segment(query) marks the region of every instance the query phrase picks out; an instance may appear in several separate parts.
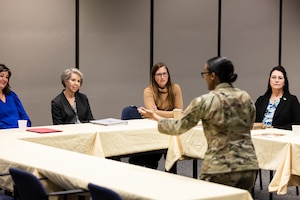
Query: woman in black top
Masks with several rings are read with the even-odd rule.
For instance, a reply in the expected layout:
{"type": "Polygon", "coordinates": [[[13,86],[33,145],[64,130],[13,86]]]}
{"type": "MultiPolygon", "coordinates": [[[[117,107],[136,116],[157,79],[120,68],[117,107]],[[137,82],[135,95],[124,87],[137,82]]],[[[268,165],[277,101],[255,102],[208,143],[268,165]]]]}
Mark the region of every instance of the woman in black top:
{"type": "Polygon", "coordinates": [[[60,124],[71,124],[88,122],[94,119],[91,110],[88,99],[86,95],[79,92],[79,88],[81,87],[83,80],[83,76],[81,72],[75,68],[67,69],[62,73],[61,77],[61,81],[65,89],[57,96],[51,101],[51,108],[53,124],[55,125],[60,124]]]}
{"type": "Polygon", "coordinates": [[[264,95],[261,96],[257,99],[255,104],[256,108],[256,122],[261,122],[264,126],[277,128],[291,130],[293,124],[300,124],[300,105],[298,100],[295,95],[290,94],[289,89],[289,84],[286,71],[283,66],[277,66],[272,69],[269,76],[268,88],[264,95]]]}

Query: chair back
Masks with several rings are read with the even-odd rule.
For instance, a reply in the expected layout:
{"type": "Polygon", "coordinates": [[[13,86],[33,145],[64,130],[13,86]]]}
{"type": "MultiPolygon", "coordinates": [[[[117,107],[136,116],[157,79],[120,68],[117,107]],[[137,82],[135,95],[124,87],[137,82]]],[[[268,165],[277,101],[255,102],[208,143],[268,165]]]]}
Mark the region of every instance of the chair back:
{"type": "Polygon", "coordinates": [[[138,119],[142,119],[142,118],[141,114],[137,111],[137,107],[133,105],[125,107],[124,107],[122,111],[121,118],[123,120],[138,119]]]}
{"type": "Polygon", "coordinates": [[[27,171],[12,167],[9,170],[15,185],[15,189],[17,190],[18,196],[19,196],[21,200],[47,200],[48,198],[47,193],[44,187],[38,178],[31,173],[27,172],[27,171]]]}
{"type": "Polygon", "coordinates": [[[0,194],[0,200],[14,200],[14,198],[10,196],[4,194],[0,194]]]}
{"type": "Polygon", "coordinates": [[[89,192],[90,190],[90,195],[92,200],[122,200],[121,196],[116,192],[110,189],[97,185],[93,184],[94,183],[89,183],[88,186],[89,192]]]}

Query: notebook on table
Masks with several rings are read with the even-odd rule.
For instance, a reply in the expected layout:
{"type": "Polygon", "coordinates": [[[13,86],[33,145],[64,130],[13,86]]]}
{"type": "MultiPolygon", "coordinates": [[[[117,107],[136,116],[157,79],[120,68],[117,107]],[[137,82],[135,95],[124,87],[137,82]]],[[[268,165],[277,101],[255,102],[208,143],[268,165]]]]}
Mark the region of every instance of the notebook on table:
{"type": "Polygon", "coordinates": [[[124,120],[113,118],[104,118],[106,119],[92,120],[91,119],[90,123],[102,125],[106,126],[113,125],[122,125],[120,124],[126,125],[128,122],[124,120]]]}
{"type": "Polygon", "coordinates": [[[51,133],[58,132],[62,132],[62,130],[55,129],[49,128],[29,128],[31,129],[26,129],[26,131],[34,132],[39,133],[51,133]]]}

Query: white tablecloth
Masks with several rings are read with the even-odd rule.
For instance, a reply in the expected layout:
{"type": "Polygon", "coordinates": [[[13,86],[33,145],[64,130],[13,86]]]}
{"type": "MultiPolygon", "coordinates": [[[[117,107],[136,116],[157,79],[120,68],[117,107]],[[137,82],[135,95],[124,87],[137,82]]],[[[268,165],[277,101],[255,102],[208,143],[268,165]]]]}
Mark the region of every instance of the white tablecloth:
{"type": "Polygon", "coordinates": [[[300,185],[300,145],[300,136],[294,134],[290,131],[277,129],[266,129],[264,130],[258,130],[252,132],[252,139],[255,146],[260,168],[268,170],[274,170],[275,172],[274,176],[269,186],[269,192],[277,192],[277,194],[283,195],[287,193],[287,187],[290,186],[300,185]]]}
{"type": "MultiPolygon", "coordinates": [[[[3,172],[8,170],[11,166],[19,167],[28,170],[38,176],[47,176],[55,185],[68,189],[81,187],[87,189],[87,183],[91,182],[116,190],[125,199],[209,199],[248,200],[252,199],[250,195],[247,191],[221,185],[206,182],[182,176],[172,174],[102,158],[102,157],[107,156],[119,155],[131,153],[168,148],[172,141],[171,137],[157,132],[156,126],[156,122],[149,120],[131,120],[127,125],[109,126],[109,127],[90,124],[83,124],[51,126],[46,127],[58,129],[63,131],[56,133],[42,134],[20,131],[16,129],[4,130],[0,131],[0,144],[1,148],[0,155],[0,170],[3,172]]],[[[10,178],[0,178],[0,185],[4,186],[11,189],[13,184],[10,178]]],[[[187,141],[197,136],[197,131],[184,136],[183,135],[182,144],[191,144],[187,141]]],[[[189,156],[195,156],[193,145],[184,152],[189,156]]],[[[197,156],[203,156],[196,151],[197,156]]],[[[53,189],[53,185],[48,187],[53,189]]]]}

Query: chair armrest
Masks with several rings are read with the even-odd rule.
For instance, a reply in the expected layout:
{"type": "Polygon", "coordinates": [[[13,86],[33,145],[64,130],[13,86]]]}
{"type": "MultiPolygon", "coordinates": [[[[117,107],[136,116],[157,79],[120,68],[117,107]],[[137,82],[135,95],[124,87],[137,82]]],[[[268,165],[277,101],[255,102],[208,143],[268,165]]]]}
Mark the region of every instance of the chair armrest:
{"type": "Polygon", "coordinates": [[[87,190],[81,189],[72,189],[74,190],[70,190],[60,191],[52,192],[48,193],[48,196],[54,196],[67,195],[81,193],[89,192],[87,190]]]}
{"type": "Polygon", "coordinates": [[[1,174],[0,172],[0,176],[6,176],[11,174],[8,172],[2,172],[1,174]]]}
{"type": "Polygon", "coordinates": [[[46,177],[42,177],[37,179],[41,180],[48,180],[48,178],[46,177]]]}
{"type": "MultiPolygon", "coordinates": [[[[82,189],[73,189],[71,190],[66,190],[60,191],[50,192],[46,194],[49,196],[58,196],[67,195],[74,194],[85,193],[89,191],[82,189]]],[[[48,178],[46,177],[43,177],[39,178],[39,180],[48,180],[48,178]]]]}

